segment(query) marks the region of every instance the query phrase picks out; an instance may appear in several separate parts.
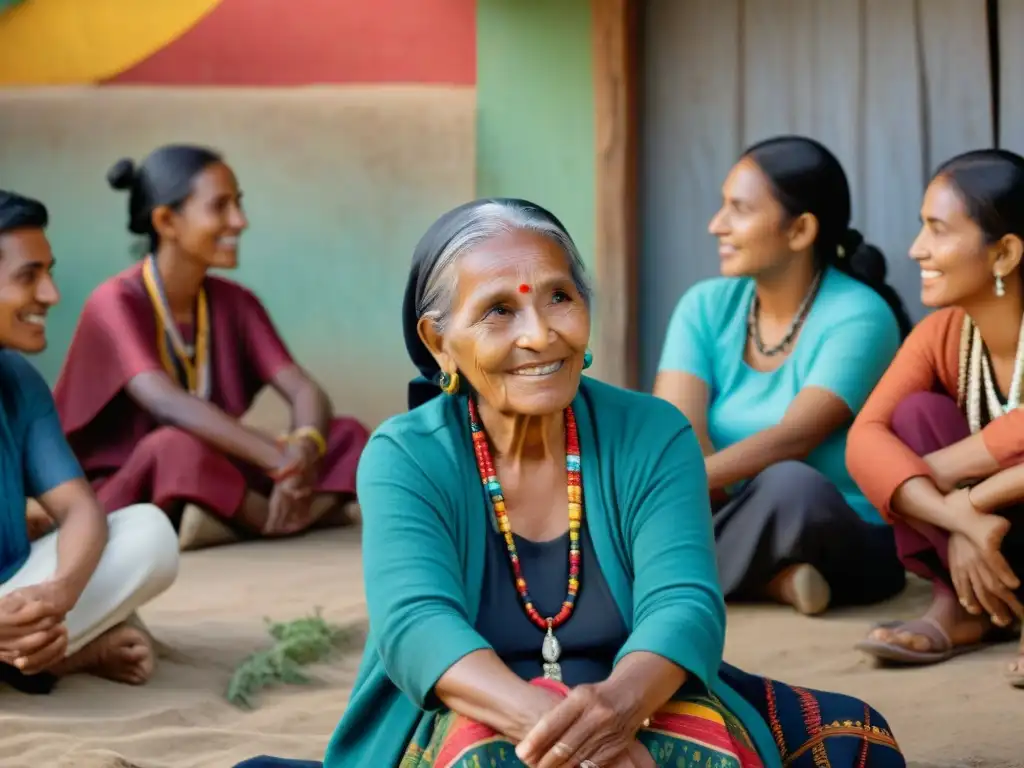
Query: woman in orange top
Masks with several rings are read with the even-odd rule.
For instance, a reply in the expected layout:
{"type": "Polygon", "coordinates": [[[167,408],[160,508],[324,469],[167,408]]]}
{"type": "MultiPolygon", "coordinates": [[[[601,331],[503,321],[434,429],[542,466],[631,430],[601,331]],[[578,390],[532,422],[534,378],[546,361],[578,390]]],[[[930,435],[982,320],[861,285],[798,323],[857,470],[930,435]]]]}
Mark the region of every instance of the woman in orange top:
{"type": "MultiPolygon", "coordinates": [[[[848,469],[868,498],[893,523],[900,557],[907,568],[934,583],[934,602],[922,618],[907,622],[891,622],[875,627],[858,647],[881,660],[922,664],[938,662],[1007,635],[1024,613],[1020,576],[1024,574],[1024,410],[1019,410],[1024,372],[1024,287],[1020,267],[1024,243],[1024,158],[1004,150],[981,150],[958,156],[941,167],[926,190],[921,213],[923,226],[909,253],[921,266],[923,304],[939,308],[912,332],[850,429],[847,447],[848,469]]],[[[1009,671],[1012,684],[1024,688],[1024,647],[1009,671]]]]}

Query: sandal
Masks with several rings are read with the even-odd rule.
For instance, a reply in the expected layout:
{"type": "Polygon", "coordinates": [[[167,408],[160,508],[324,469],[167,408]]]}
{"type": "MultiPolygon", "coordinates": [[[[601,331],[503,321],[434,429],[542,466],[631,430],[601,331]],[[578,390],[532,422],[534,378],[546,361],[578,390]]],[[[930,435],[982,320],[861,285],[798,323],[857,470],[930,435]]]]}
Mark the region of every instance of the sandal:
{"type": "MultiPolygon", "coordinates": [[[[995,627],[979,642],[955,646],[947,633],[935,620],[928,618],[921,618],[909,621],[888,621],[876,625],[871,629],[886,629],[924,637],[931,642],[931,650],[917,651],[896,643],[867,638],[857,643],[855,648],[881,661],[895,664],[919,666],[941,663],[957,656],[976,651],[996,643],[1005,641],[1013,635],[1012,630],[995,627]]],[[[1021,686],[1024,686],[1024,664],[1019,671],[1021,686]]]]}

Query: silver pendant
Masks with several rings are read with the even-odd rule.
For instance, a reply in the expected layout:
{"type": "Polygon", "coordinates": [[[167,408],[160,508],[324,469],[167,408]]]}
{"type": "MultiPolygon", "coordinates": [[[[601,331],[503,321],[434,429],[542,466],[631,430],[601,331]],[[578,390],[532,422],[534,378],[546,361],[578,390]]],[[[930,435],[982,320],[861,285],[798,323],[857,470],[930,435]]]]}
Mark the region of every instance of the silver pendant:
{"type": "Polygon", "coordinates": [[[551,622],[549,622],[547,631],[542,644],[541,654],[543,659],[543,674],[544,678],[562,682],[561,668],[558,662],[561,654],[561,646],[554,634],[551,622]]]}

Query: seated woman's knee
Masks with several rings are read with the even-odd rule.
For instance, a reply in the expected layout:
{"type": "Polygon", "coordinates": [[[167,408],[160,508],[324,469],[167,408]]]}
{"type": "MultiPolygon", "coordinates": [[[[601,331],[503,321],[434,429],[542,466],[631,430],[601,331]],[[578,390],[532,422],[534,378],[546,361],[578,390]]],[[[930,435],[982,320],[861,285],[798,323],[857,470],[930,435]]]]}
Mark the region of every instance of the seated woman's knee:
{"type": "Polygon", "coordinates": [[[777,491],[788,497],[807,493],[818,492],[823,488],[833,486],[824,474],[804,462],[793,460],[787,460],[771,465],[760,473],[756,479],[759,490],[777,491]]]}
{"type": "Polygon", "coordinates": [[[757,493],[765,495],[767,501],[776,504],[788,514],[800,516],[804,521],[804,533],[810,532],[821,526],[832,526],[834,518],[834,510],[841,507],[843,502],[842,495],[836,486],[820,471],[800,461],[784,461],[770,466],[757,477],[757,493]]]}
{"type": "Polygon", "coordinates": [[[190,455],[200,454],[209,452],[209,447],[197,437],[186,431],[176,427],[164,426],[156,429],[149,433],[139,441],[137,448],[157,456],[162,456],[172,453],[186,453],[190,455]]]}
{"type": "Polygon", "coordinates": [[[916,434],[920,423],[924,420],[932,417],[936,412],[943,413],[948,411],[955,414],[959,419],[960,413],[956,402],[949,396],[934,392],[916,392],[903,399],[896,407],[891,418],[891,428],[894,434],[902,440],[909,434],[916,434]]]}

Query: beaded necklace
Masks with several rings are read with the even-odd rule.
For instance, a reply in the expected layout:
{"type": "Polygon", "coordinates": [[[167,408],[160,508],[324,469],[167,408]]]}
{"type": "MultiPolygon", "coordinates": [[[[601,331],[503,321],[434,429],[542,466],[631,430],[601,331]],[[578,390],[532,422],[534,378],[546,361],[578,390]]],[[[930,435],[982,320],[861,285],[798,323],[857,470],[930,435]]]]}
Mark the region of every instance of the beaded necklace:
{"type": "Polygon", "coordinates": [[[958,378],[958,403],[966,412],[971,432],[976,433],[982,429],[981,406],[983,388],[985,397],[988,422],[1021,406],[1022,383],[1024,376],[1024,317],[1020,328],[1009,393],[1005,405],[1000,403],[989,360],[986,354],[980,332],[969,316],[965,316],[961,333],[958,378]]]}
{"type": "Polygon", "coordinates": [[[787,332],[779,343],[771,347],[766,346],[761,336],[759,321],[759,312],[760,306],[756,291],[751,301],[747,321],[748,336],[752,339],[759,353],[767,357],[772,357],[786,350],[791,344],[795,336],[802,326],[810,310],[813,301],[816,296],[822,277],[822,272],[818,271],[814,279],[791,322],[787,332]]]}
{"type": "Polygon", "coordinates": [[[192,394],[202,399],[209,399],[211,389],[209,308],[205,288],[200,289],[196,306],[196,346],[186,344],[173,318],[154,257],[148,254],[142,266],[143,281],[156,318],[158,354],[164,369],[172,379],[179,382],[192,394]]]}
{"type": "Polygon", "coordinates": [[[568,407],[564,410],[566,465],[569,524],[569,565],[567,594],[558,613],[554,617],[544,618],[538,612],[529,593],[527,583],[522,571],[501,488],[475,401],[469,397],[468,406],[473,445],[480,477],[489,495],[496,524],[504,538],[515,584],[525,612],[533,624],[546,631],[541,650],[543,674],[545,678],[562,681],[560,662],[561,647],[553,631],[566,622],[572,614],[580,585],[581,561],[580,531],[583,518],[581,463],[577,426],[572,408],[568,407]]]}

